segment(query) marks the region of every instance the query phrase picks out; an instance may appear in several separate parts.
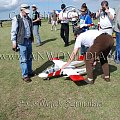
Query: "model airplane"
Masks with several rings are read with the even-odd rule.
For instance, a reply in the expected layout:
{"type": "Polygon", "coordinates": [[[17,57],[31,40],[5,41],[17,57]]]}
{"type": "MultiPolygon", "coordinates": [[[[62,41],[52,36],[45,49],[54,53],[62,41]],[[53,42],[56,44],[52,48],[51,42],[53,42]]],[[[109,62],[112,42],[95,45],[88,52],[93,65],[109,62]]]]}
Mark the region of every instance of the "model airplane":
{"type": "Polygon", "coordinates": [[[51,61],[53,61],[54,65],[50,68],[48,70],[48,68],[44,71],[38,75],[40,77],[44,79],[50,79],[52,77],[63,76],[68,77],[73,81],[79,81],[84,80],[84,77],[81,75],[86,74],[86,68],[78,68],[74,65],[84,65],[84,63],[83,56],[78,57],[80,58],[79,61],[75,61],[71,62],[69,66],[68,66],[64,69],[61,70],[62,66],[66,64],[68,62],[63,62],[63,61],[57,58],[52,58],[51,61]]]}

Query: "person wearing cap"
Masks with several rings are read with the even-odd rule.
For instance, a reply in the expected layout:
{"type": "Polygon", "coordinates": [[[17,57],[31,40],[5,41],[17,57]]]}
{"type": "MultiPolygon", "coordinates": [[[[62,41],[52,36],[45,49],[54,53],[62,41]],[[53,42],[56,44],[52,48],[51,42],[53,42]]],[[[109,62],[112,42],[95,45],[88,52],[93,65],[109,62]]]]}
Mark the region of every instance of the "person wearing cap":
{"type": "Polygon", "coordinates": [[[61,7],[62,10],[59,15],[59,19],[61,22],[61,28],[60,35],[63,40],[65,44],[64,46],[66,47],[69,46],[69,23],[68,14],[65,8],[66,8],[66,5],[64,4],[62,4],[61,7]]]}
{"type": "Polygon", "coordinates": [[[92,20],[89,14],[87,14],[87,6],[82,6],[80,11],[81,13],[79,20],[80,18],[80,28],[82,28],[84,32],[88,30],[89,30],[90,25],[91,27],[92,21],[92,20]]]}
{"type": "Polygon", "coordinates": [[[19,47],[20,61],[20,68],[21,66],[23,80],[26,82],[31,82],[31,81],[30,77],[34,76],[32,69],[32,42],[34,41],[33,34],[33,30],[32,21],[30,17],[27,15],[30,13],[30,9],[29,5],[25,4],[21,4],[20,9],[20,14],[15,16],[12,20],[11,33],[12,47],[14,51],[18,51],[17,46],[19,47]]]}
{"type": "Polygon", "coordinates": [[[41,44],[41,40],[39,32],[39,28],[40,18],[39,12],[37,12],[37,8],[36,5],[32,5],[32,9],[33,13],[32,14],[33,28],[33,32],[35,37],[37,41],[36,47],[40,46],[41,44]]]}
{"type": "Polygon", "coordinates": [[[99,20],[100,26],[100,30],[111,35],[112,35],[113,29],[112,30],[113,24],[112,26],[114,18],[115,14],[115,13],[114,9],[110,8],[108,2],[109,1],[104,0],[101,2],[101,6],[100,11],[99,9],[96,13],[96,18],[99,18],[100,22],[99,20]]]}
{"type": "Polygon", "coordinates": [[[67,67],[73,60],[77,53],[81,48],[82,45],[84,45],[85,49],[84,47],[85,64],[86,64],[87,78],[86,77],[85,82],[89,84],[93,84],[94,82],[93,70],[93,66],[94,62],[99,55],[101,65],[102,65],[103,72],[103,76],[102,77],[105,81],[109,82],[110,80],[109,66],[108,63],[107,56],[113,45],[114,41],[111,35],[110,35],[106,33],[101,32],[103,31],[93,30],[89,30],[85,32],[80,28],[76,28],[74,33],[77,37],[73,51],[68,61],[62,68],[63,69],[67,67]]]}
{"type": "Polygon", "coordinates": [[[72,22],[73,32],[74,34],[74,30],[77,25],[78,17],[78,13],[77,13],[75,8],[72,8],[72,13],[71,11],[70,17],[72,18],[71,20],[72,22]]]}

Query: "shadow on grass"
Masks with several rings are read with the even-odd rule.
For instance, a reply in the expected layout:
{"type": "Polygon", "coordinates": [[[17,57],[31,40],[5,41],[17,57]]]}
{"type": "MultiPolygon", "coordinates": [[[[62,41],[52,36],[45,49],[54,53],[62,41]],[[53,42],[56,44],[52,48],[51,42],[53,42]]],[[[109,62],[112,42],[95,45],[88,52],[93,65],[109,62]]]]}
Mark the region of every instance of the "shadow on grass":
{"type": "Polygon", "coordinates": [[[48,39],[43,41],[42,44],[43,45],[49,42],[54,41],[58,38],[51,38],[53,39],[48,39]]]}
{"type": "Polygon", "coordinates": [[[48,61],[46,62],[41,66],[35,69],[34,73],[37,75],[42,72],[46,69],[52,65],[53,65],[53,62],[52,61],[48,61]]]}
{"type": "Polygon", "coordinates": [[[70,43],[70,45],[75,44],[75,40],[71,40],[70,43]]]}
{"type": "MultiPolygon", "coordinates": [[[[42,72],[48,68],[52,65],[55,64],[51,61],[49,60],[47,61],[41,66],[35,69],[33,72],[37,75],[42,72]]],[[[64,56],[59,56],[59,59],[64,59],[64,56]]],[[[57,56],[56,55],[56,57],[57,57],[57,56]]]]}
{"type": "MultiPolygon", "coordinates": [[[[102,75],[103,73],[103,71],[100,63],[98,63],[95,69],[94,74],[94,79],[96,79],[98,75],[102,75]]],[[[110,73],[111,73],[117,70],[117,67],[113,65],[109,65],[109,67],[110,73]]]]}

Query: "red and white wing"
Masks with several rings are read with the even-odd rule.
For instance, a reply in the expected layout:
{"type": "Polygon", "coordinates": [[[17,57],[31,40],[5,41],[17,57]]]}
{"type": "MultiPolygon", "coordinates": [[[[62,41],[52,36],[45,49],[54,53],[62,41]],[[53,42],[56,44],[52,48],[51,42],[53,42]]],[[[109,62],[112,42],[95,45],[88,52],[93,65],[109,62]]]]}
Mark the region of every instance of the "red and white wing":
{"type": "Polygon", "coordinates": [[[68,75],[71,79],[73,81],[80,81],[85,80],[85,78],[79,74],[76,70],[72,69],[63,69],[63,72],[68,75]]]}

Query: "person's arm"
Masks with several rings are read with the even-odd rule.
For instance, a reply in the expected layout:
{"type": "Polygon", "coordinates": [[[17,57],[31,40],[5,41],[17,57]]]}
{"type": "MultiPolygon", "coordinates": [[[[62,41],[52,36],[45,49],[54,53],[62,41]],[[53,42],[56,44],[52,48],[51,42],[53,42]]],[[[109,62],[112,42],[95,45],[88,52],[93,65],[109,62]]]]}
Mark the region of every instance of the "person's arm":
{"type": "Polygon", "coordinates": [[[109,10],[110,9],[106,9],[105,11],[110,19],[111,20],[115,19],[114,18],[114,14],[116,13],[111,14],[109,10]]]}
{"type": "Polygon", "coordinates": [[[68,65],[72,62],[76,55],[79,49],[80,48],[75,48],[70,56],[69,60],[68,61],[61,69],[63,69],[68,66],[70,66],[68,65]]]}
{"type": "Polygon", "coordinates": [[[100,16],[100,14],[102,10],[102,8],[96,12],[96,18],[99,18],[100,16]]]}
{"type": "Polygon", "coordinates": [[[11,38],[12,44],[12,48],[16,48],[17,41],[16,43],[17,40],[17,36],[16,38],[17,34],[17,30],[18,26],[17,18],[15,16],[12,20],[11,33],[11,38]]]}

